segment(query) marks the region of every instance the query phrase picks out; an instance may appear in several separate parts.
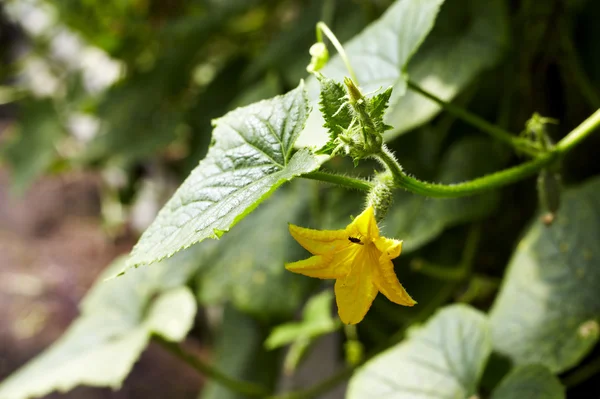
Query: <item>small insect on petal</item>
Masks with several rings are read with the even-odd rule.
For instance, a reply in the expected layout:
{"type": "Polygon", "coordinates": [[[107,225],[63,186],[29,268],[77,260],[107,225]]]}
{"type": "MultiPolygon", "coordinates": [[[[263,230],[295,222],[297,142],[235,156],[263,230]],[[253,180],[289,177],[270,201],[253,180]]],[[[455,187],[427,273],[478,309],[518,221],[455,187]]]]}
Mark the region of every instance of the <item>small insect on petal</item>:
{"type": "Polygon", "coordinates": [[[361,238],[353,237],[348,237],[349,241],[356,244],[363,245],[365,244],[359,239],[361,238]]]}

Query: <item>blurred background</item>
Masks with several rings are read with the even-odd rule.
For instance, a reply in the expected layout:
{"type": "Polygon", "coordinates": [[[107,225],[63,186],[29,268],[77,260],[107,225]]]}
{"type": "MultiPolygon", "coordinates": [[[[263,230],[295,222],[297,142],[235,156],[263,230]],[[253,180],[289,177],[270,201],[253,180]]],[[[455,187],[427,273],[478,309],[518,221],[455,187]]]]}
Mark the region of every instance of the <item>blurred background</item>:
{"type": "MultiPolygon", "coordinates": [[[[317,21],[325,21],[343,43],[385,12],[391,0],[0,0],[0,381],[57,340],[79,313],[78,304],[101,271],[119,255],[126,254],[181,182],[205,155],[211,139],[211,120],[241,106],[289,91],[305,76],[317,21]]],[[[598,108],[600,80],[600,24],[600,3],[594,0],[494,1],[507,9],[509,18],[486,15],[480,1],[447,0],[419,60],[423,79],[428,78],[428,56],[439,63],[432,79],[443,82],[451,71],[468,77],[457,85],[457,103],[514,132],[521,132],[534,111],[560,120],[560,126],[548,125],[548,135],[556,141],[598,108]],[[489,31],[510,31],[509,49],[489,40],[489,31]],[[473,53],[457,66],[443,64],[458,48],[473,53]],[[492,48],[490,61],[481,60],[480,47],[492,48]],[[578,81],[584,71],[590,82],[578,81]],[[499,22],[497,26],[485,23],[487,18],[499,22]]],[[[413,233],[401,261],[414,297],[431,298],[429,312],[451,301],[468,301],[485,310],[490,306],[514,246],[539,205],[533,178],[480,197],[447,201],[448,206],[399,194],[397,207],[385,224],[413,233]],[[480,245],[474,261],[481,292],[473,296],[470,283],[441,281],[417,273],[424,256],[431,262],[452,266],[462,261],[464,243],[475,222],[482,222],[480,245]],[[430,212],[411,226],[417,212],[430,212]]],[[[521,162],[523,158],[493,143],[469,126],[443,114],[390,143],[407,170],[427,180],[459,181],[521,162]]],[[[68,394],[51,394],[50,398],[196,398],[205,381],[187,366],[152,343],[118,392],[105,389],[78,388],[68,394]]],[[[271,213],[287,216],[287,204],[300,202],[294,214],[322,209],[312,217],[329,228],[347,225],[347,218],[362,202],[361,195],[325,189],[297,181],[267,202],[270,210],[254,217],[268,221],[271,213]]],[[[378,298],[358,332],[367,349],[375,348],[382,340],[417,320],[412,312],[378,298]]],[[[563,172],[564,183],[575,185],[600,172],[597,156],[600,140],[597,135],[568,155],[563,172]]],[[[288,320],[314,287],[301,278],[289,277],[294,284],[283,285],[283,294],[295,297],[262,326],[265,330],[284,320],[288,320]]],[[[192,333],[196,343],[189,349],[200,356],[210,356],[213,348],[201,310],[192,333]]],[[[247,253],[256,252],[257,244],[244,242],[244,235],[256,234],[253,225],[242,223],[230,240],[247,253]]],[[[339,337],[333,337],[320,351],[338,369],[344,361],[339,337]]],[[[350,162],[336,159],[326,167],[356,174],[371,174],[374,164],[365,163],[353,171],[350,162]]],[[[287,242],[280,259],[299,259],[304,254],[287,242]]],[[[220,273],[210,275],[216,290],[231,290],[220,273]]],[[[266,236],[259,241],[269,250],[285,245],[266,236]]],[[[596,383],[593,379],[573,391],[581,395],[596,383]]],[[[223,258],[220,264],[243,263],[240,257],[223,258]]],[[[312,382],[323,376],[313,363],[312,382]]],[[[257,254],[254,267],[264,259],[257,254]]],[[[279,257],[274,267],[282,268],[279,257]]]]}

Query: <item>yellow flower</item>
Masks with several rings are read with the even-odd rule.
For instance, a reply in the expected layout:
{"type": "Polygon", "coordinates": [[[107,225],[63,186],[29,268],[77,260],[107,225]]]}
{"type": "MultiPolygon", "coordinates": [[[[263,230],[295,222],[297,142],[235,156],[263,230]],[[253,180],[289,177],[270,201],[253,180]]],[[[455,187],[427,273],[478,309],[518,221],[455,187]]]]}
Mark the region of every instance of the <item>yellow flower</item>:
{"type": "Polygon", "coordinates": [[[287,270],[308,276],[324,279],[336,279],[335,293],[339,316],[345,324],[355,324],[361,321],[369,309],[378,292],[382,293],[392,302],[406,306],[412,306],[416,303],[405,290],[396,277],[392,260],[401,254],[402,241],[381,237],[375,220],[373,207],[368,207],[343,230],[314,230],[289,224],[289,231],[296,241],[315,256],[301,261],[285,264],[287,270]]]}

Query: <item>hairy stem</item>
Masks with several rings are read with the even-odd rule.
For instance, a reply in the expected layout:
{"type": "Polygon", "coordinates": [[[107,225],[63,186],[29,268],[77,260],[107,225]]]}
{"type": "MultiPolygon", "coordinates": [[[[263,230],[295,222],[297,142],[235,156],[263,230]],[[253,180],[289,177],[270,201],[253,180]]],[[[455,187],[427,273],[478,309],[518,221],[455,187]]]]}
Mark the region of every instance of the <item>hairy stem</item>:
{"type": "Polygon", "coordinates": [[[316,171],[302,175],[300,176],[304,178],[326,182],[338,185],[347,188],[368,191],[374,186],[371,182],[361,179],[343,176],[320,171],[316,171]]]}
{"type": "Polygon", "coordinates": [[[533,175],[557,159],[557,152],[549,152],[536,158],[532,161],[469,181],[461,183],[449,185],[425,182],[410,176],[404,172],[390,151],[385,146],[381,153],[377,155],[378,159],[391,171],[397,186],[418,194],[431,197],[448,198],[467,196],[472,195],[507,185],[516,182],[533,175]]]}

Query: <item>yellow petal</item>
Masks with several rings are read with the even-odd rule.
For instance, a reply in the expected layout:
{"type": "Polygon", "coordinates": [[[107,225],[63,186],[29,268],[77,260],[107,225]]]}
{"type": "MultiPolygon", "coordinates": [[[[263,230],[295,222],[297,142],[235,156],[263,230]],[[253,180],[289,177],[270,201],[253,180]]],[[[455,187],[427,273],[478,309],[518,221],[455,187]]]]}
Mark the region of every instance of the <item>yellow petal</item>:
{"type": "Polygon", "coordinates": [[[416,300],[415,302],[406,291],[399,281],[395,273],[392,261],[387,258],[384,253],[379,260],[379,267],[374,267],[373,280],[375,285],[379,291],[383,294],[391,301],[400,305],[408,306],[412,306],[416,304],[416,300]]]}
{"type": "Polygon", "coordinates": [[[317,230],[305,228],[290,224],[289,229],[291,235],[299,244],[314,255],[320,255],[339,250],[341,248],[350,244],[349,237],[345,230],[317,230]]]}
{"type": "Polygon", "coordinates": [[[379,237],[379,231],[374,215],[374,210],[372,206],[370,206],[363,211],[359,216],[355,218],[351,224],[346,228],[347,233],[351,236],[356,236],[361,237],[366,239],[366,241],[375,240],[379,237]]]}
{"type": "Polygon", "coordinates": [[[335,293],[339,316],[343,323],[348,324],[357,324],[362,320],[369,309],[378,292],[373,283],[372,269],[376,266],[377,260],[374,253],[374,246],[371,250],[364,247],[358,250],[351,266],[351,270],[347,277],[336,280],[335,293]]]}
{"type": "Polygon", "coordinates": [[[388,259],[394,259],[400,255],[402,248],[402,243],[404,242],[398,240],[386,238],[385,237],[381,237],[374,241],[377,248],[382,254],[386,255],[388,259]]]}
{"type": "Polygon", "coordinates": [[[304,260],[285,264],[286,269],[290,271],[312,277],[324,279],[332,279],[343,278],[347,276],[350,270],[351,260],[353,257],[353,248],[350,247],[345,250],[341,251],[336,254],[314,256],[304,260]]]}

